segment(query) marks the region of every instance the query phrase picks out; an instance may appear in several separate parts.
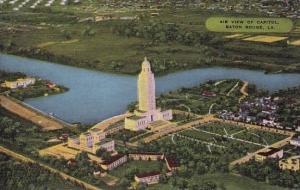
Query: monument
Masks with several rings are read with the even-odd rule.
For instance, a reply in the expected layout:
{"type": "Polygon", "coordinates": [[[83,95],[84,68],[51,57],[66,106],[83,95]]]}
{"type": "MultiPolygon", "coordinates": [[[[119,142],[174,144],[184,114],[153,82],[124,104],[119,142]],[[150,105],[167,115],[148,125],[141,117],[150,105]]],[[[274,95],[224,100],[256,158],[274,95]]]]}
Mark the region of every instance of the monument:
{"type": "Polygon", "coordinates": [[[151,66],[149,61],[145,58],[142,64],[142,68],[140,73],[138,77],[138,85],[137,83],[138,88],[137,93],[138,91],[138,109],[134,111],[134,115],[129,117],[125,118],[125,129],[136,131],[143,130],[147,128],[149,124],[158,121],[167,121],[172,119],[172,111],[170,110],[163,111],[162,112],[160,108],[156,108],[155,91],[155,80],[154,75],[151,70],[151,66]]]}

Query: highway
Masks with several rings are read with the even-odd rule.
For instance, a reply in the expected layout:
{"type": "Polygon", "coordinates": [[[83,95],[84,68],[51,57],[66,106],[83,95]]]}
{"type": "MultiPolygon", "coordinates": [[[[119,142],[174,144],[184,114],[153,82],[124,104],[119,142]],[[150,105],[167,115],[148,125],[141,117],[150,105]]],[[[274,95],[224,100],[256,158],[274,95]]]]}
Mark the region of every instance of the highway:
{"type": "Polygon", "coordinates": [[[32,159],[15,152],[8,149],[2,146],[0,146],[0,152],[4,152],[3,153],[16,159],[25,162],[36,163],[40,165],[42,167],[50,171],[50,172],[59,174],[63,179],[78,183],[79,184],[81,184],[85,189],[92,190],[101,190],[101,189],[97,187],[87,183],[81,180],[71,176],[65,173],[58,170],[47,165],[36,161],[32,159]]]}

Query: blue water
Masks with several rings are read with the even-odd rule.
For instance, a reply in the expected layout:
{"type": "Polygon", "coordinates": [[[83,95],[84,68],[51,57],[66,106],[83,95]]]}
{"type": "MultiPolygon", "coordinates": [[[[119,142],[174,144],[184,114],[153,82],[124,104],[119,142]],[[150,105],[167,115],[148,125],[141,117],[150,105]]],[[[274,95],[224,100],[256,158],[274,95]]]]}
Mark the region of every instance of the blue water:
{"type": "MultiPolygon", "coordinates": [[[[13,72],[22,72],[28,75],[36,76],[53,81],[58,84],[66,86],[71,90],[62,94],[52,96],[29,99],[25,100],[25,102],[47,113],[54,113],[57,117],[69,122],[80,122],[85,124],[98,122],[109,117],[125,112],[128,104],[136,100],[137,95],[136,88],[136,76],[132,76],[111,74],[95,71],[62,65],[31,59],[14,56],[10,55],[0,54],[0,69],[13,72]]],[[[242,80],[246,80],[257,85],[258,88],[263,88],[272,91],[300,85],[300,74],[265,74],[261,71],[256,71],[243,69],[216,67],[211,68],[195,69],[183,71],[156,78],[156,94],[158,95],[164,92],[177,89],[181,87],[191,87],[208,80],[237,78],[242,80]]]]}

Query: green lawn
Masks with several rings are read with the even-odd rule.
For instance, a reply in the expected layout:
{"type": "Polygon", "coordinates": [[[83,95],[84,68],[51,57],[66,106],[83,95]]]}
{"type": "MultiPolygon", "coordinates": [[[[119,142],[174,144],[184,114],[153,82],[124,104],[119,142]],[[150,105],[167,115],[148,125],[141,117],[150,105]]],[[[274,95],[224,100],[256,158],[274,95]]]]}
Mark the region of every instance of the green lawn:
{"type": "MultiPolygon", "coordinates": [[[[233,175],[234,174],[205,174],[207,175],[192,177],[191,182],[197,184],[198,181],[211,181],[215,183],[219,186],[223,184],[227,190],[286,190],[288,189],[279,187],[275,186],[272,186],[265,183],[256,182],[256,181],[246,177],[233,175]]],[[[156,185],[150,186],[146,189],[153,190],[159,189],[162,190],[171,190],[175,188],[170,184],[158,184],[156,185]]]]}
{"type": "Polygon", "coordinates": [[[127,174],[131,172],[136,171],[137,173],[141,173],[155,171],[161,171],[161,166],[162,168],[164,163],[160,161],[129,161],[129,162],[111,171],[110,174],[119,178],[124,178],[126,174],[127,174]]]}

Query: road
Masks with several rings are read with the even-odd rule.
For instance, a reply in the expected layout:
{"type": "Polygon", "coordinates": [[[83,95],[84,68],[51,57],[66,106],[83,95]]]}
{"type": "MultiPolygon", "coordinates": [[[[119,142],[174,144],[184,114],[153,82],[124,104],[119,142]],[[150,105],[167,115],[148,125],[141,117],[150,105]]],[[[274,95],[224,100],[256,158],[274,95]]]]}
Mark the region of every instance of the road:
{"type": "Polygon", "coordinates": [[[216,105],[216,103],[215,103],[211,104],[211,106],[209,108],[208,114],[212,114],[211,113],[212,110],[214,105],[216,105]]]}
{"type": "Polygon", "coordinates": [[[240,122],[228,120],[225,120],[216,118],[215,121],[217,121],[221,123],[225,123],[235,125],[242,127],[258,130],[265,131],[269,132],[274,133],[285,135],[291,136],[289,135],[294,135],[295,133],[291,131],[287,131],[280,129],[273,128],[261,126],[254,124],[252,124],[240,122]]]}
{"type": "Polygon", "coordinates": [[[209,122],[216,120],[218,120],[213,116],[215,115],[204,115],[206,116],[202,116],[202,117],[188,123],[178,126],[170,128],[168,130],[157,132],[154,134],[145,138],[144,137],[144,142],[147,143],[158,139],[169,134],[175,133],[192,127],[195,125],[203,124],[209,122]]]}
{"type": "Polygon", "coordinates": [[[35,124],[39,126],[45,131],[57,130],[72,125],[68,125],[64,122],[58,120],[47,115],[37,111],[19,101],[12,98],[1,95],[0,96],[0,106],[12,113],[15,114],[24,119],[30,121],[35,124]]]}
{"type": "Polygon", "coordinates": [[[255,154],[259,153],[258,152],[262,152],[266,151],[269,147],[280,148],[288,144],[289,144],[290,140],[293,137],[289,136],[291,137],[287,137],[287,138],[277,142],[269,146],[268,146],[256,151],[256,152],[247,154],[247,155],[230,163],[230,167],[232,167],[236,165],[242,164],[247,162],[253,158],[254,158],[255,154]]]}
{"type": "Polygon", "coordinates": [[[47,165],[36,161],[30,158],[24,156],[20,154],[10,150],[2,146],[0,146],[0,152],[2,152],[16,159],[24,162],[35,163],[39,164],[42,167],[50,171],[50,172],[59,174],[63,179],[78,183],[79,184],[80,184],[85,188],[91,190],[101,190],[101,189],[97,187],[87,183],[79,179],[73,177],[47,165]]]}
{"type": "Polygon", "coordinates": [[[245,98],[248,96],[247,89],[248,85],[248,81],[243,81],[244,84],[243,85],[241,89],[240,88],[240,92],[242,95],[239,99],[239,103],[245,98]]]}
{"type": "Polygon", "coordinates": [[[129,113],[123,113],[125,114],[118,115],[107,119],[93,126],[92,128],[97,128],[103,131],[106,131],[109,126],[115,123],[119,122],[123,120],[127,117],[131,116],[133,114],[129,113]]]}

